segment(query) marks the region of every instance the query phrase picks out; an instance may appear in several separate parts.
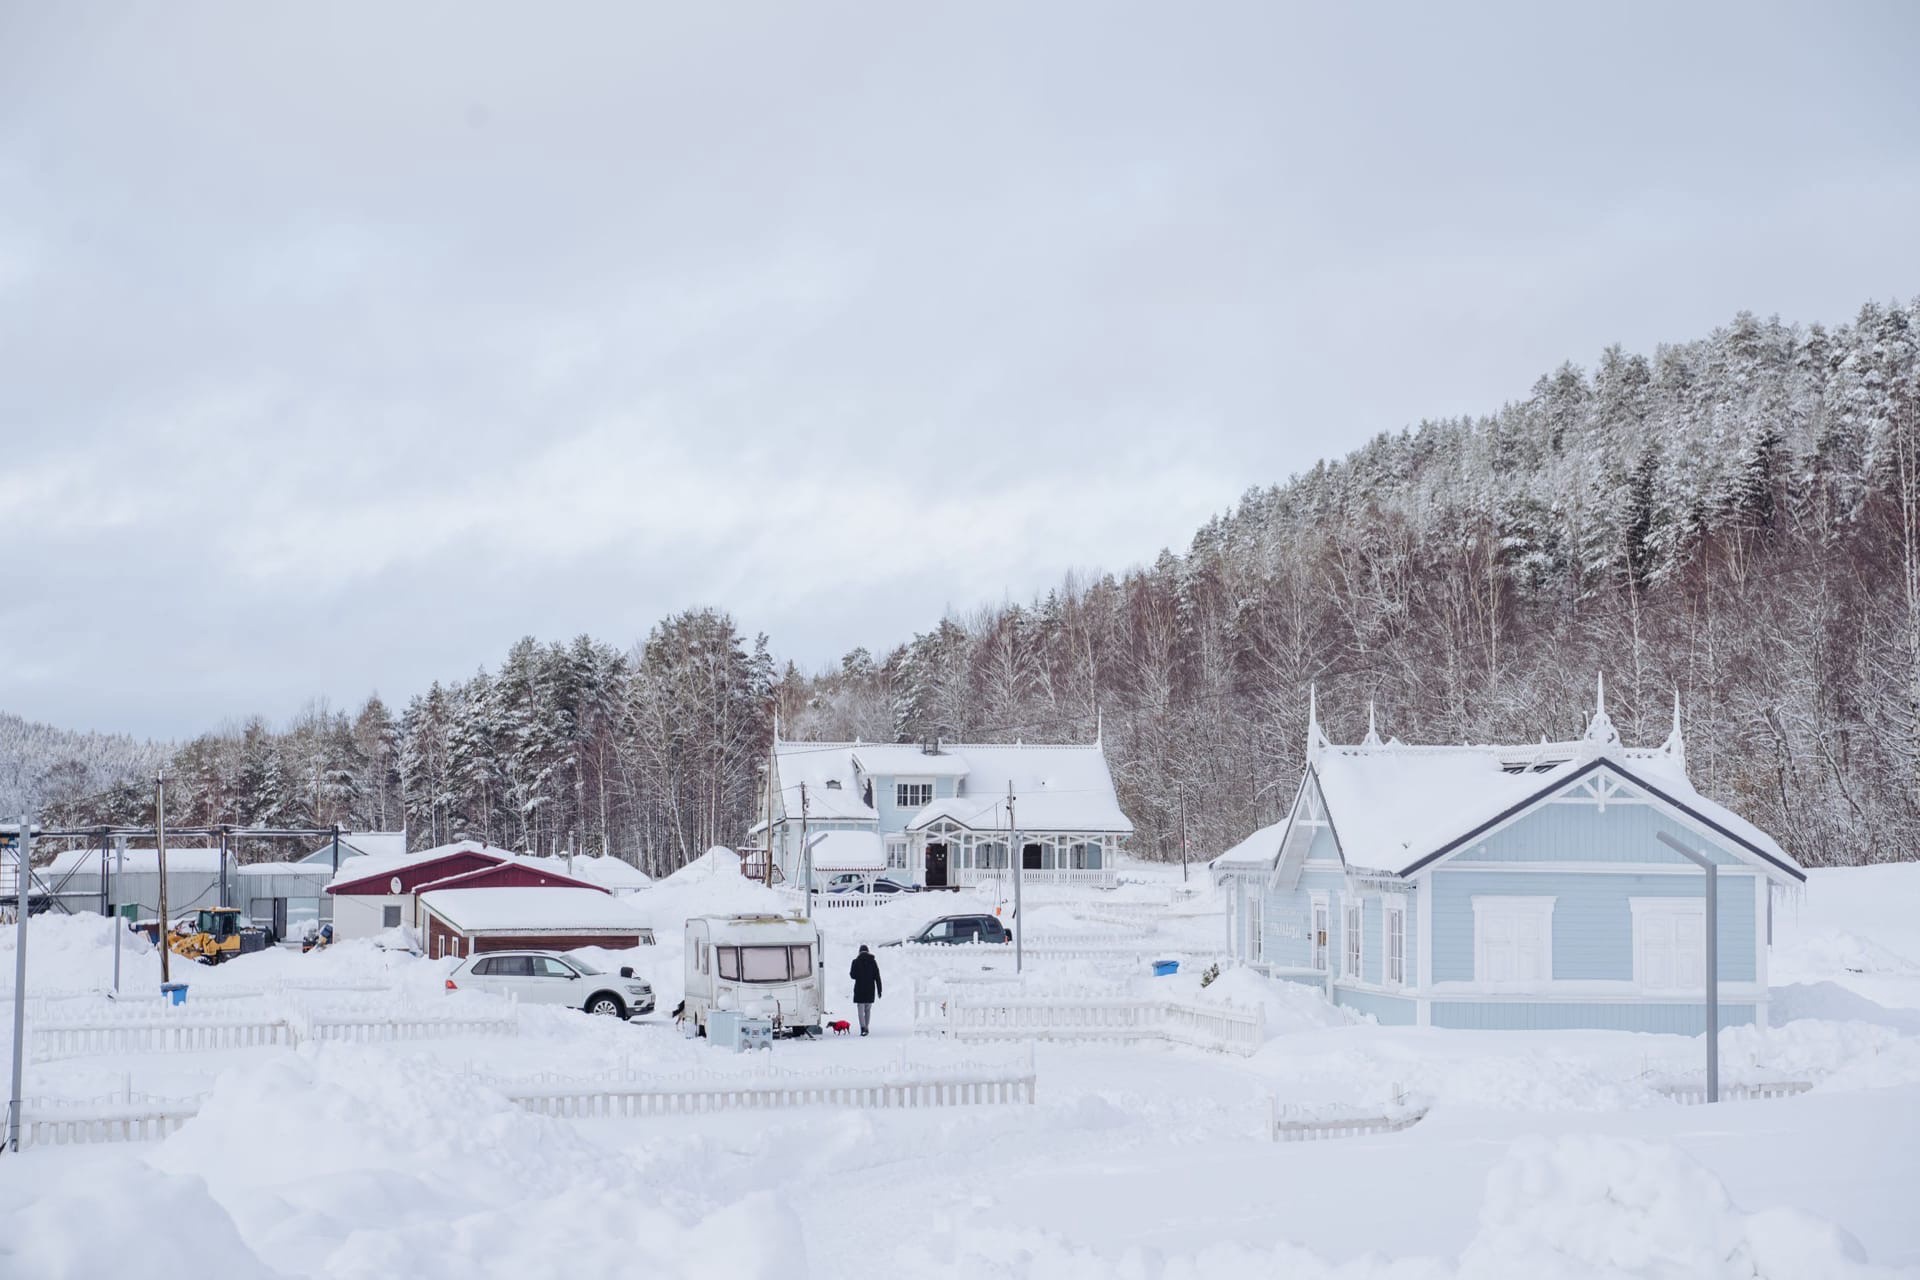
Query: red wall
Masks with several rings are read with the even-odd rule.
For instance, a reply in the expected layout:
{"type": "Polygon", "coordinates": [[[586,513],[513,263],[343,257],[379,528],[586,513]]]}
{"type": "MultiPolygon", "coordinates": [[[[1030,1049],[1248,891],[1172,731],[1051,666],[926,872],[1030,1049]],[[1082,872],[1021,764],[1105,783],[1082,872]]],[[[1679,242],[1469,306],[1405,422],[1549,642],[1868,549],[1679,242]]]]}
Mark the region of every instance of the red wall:
{"type": "Polygon", "coordinates": [[[412,893],[421,885],[501,865],[496,857],[476,849],[464,850],[422,860],[368,875],[364,878],[328,886],[327,893],[382,896],[392,893],[390,881],[397,876],[401,880],[401,893],[412,893]]]}
{"type": "Polygon", "coordinates": [[[506,863],[488,866],[455,874],[451,873],[430,883],[421,884],[418,891],[460,888],[505,887],[570,887],[587,888],[602,892],[611,892],[601,886],[563,875],[519,864],[506,863]]]}

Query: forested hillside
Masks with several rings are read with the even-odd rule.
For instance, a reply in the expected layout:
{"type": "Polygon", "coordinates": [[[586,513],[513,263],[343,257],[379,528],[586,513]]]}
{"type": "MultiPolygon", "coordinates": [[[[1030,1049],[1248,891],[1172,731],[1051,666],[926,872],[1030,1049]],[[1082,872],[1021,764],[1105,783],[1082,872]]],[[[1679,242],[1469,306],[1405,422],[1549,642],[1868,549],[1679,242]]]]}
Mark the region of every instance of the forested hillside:
{"type": "Polygon", "coordinates": [[[516,645],[500,669],[423,692],[396,719],[375,701],[353,717],[318,709],[281,734],[256,726],[195,741],[175,759],[190,817],[390,825],[402,812],[419,844],[465,833],[546,850],[572,839],[664,869],[746,830],[776,700],[789,736],[1089,740],[1100,714],[1139,852],[1176,855],[1183,806],[1194,851],[1216,850],[1280,814],[1300,770],[1308,685],[1335,740],[1359,738],[1372,699],[1384,732],[1412,741],[1522,740],[1579,733],[1603,668],[1613,717],[1630,743],[1663,738],[1679,691],[1695,783],[1769,829],[1808,863],[1880,860],[1920,851],[1920,300],[1905,307],[1868,305],[1849,326],[1804,328],[1742,315],[1707,338],[1642,356],[1609,348],[1590,371],[1566,364],[1490,417],[1420,423],[1276,487],[1252,490],[1179,553],[1120,576],[1065,582],[1040,600],[943,620],[892,651],[855,650],[828,673],[778,672],[765,637],[749,645],[722,613],[673,617],[630,653],[593,641],[516,645]]]}
{"type": "Polygon", "coordinates": [[[53,806],[71,806],[134,778],[149,776],[170,757],[173,747],[114,734],[63,730],[0,711],[0,822],[16,821],[24,807],[41,811],[53,806]]]}

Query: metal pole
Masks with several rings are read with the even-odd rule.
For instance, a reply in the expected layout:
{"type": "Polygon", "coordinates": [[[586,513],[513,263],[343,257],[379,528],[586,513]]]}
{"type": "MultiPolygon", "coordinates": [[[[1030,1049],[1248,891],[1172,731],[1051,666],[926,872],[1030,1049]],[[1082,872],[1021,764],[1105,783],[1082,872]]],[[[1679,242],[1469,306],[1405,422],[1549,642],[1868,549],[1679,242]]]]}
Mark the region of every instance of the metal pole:
{"type": "Polygon", "coordinates": [[[1013,916],[1016,963],[1016,975],[1023,972],[1024,923],[1021,914],[1024,855],[1019,846],[1015,816],[1015,796],[1012,781],[1008,781],[1009,855],[1013,864],[1014,906],[1013,916]]]}
{"type": "Polygon", "coordinates": [[[1719,1084],[1718,1036],[1719,1022],[1717,966],[1717,865],[1712,858],[1663,832],[1656,832],[1656,838],[1703,869],[1705,874],[1704,980],[1707,1102],[1718,1102],[1719,1084]]]}
{"type": "Polygon", "coordinates": [[[164,807],[164,770],[156,777],[156,859],[158,874],[158,910],[159,914],[158,937],[160,953],[162,985],[170,983],[170,923],[168,912],[164,807]]]}
{"type": "Polygon", "coordinates": [[[223,909],[230,906],[227,862],[228,858],[228,832],[222,828],[219,837],[219,881],[217,905],[223,909]]]}
{"type": "Polygon", "coordinates": [[[800,838],[804,869],[805,917],[811,919],[813,886],[813,854],[807,838],[809,803],[806,782],[800,782],[801,816],[800,838]]]}
{"type": "Polygon", "coordinates": [[[15,849],[17,864],[16,889],[16,956],[14,989],[12,1069],[7,1122],[7,1150],[17,1153],[22,1117],[22,1095],[24,1075],[25,1016],[26,1002],[27,923],[30,912],[30,879],[28,870],[32,836],[31,813],[23,813],[15,849]]]}
{"type": "Polygon", "coordinates": [[[101,855],[99,877],[101,913],[104,917],[109,914],[109,882],[108,869],[109,837],[106,829],[102,828],[100,835],[101,839],[101,855]]]}
{"type": "Polygon", "coordinates": [[[338,824],[334,824],[331,828],[332,840],[332,868],[335,878],[338,874],[340,861],[340,830],[338,824]]]}
{"type": "Polygon", "coordinates": [[[113,934],[113,993],[117,998],[120,988],[121,964],[121,936],[126,930],[126,922],[120,897],[126,837],[117,835],[114,839],[115,849],[115,862],[113,878],[112,899],[114,927],[113,934]]]}
{"type": "Polygon", "coordinates": [[[1182,880],[1184,886],[1188,881],[1188,846],[1185,799],[1183,789],[1179,796],[1180,838],[1182,869],[1182,880]]]}

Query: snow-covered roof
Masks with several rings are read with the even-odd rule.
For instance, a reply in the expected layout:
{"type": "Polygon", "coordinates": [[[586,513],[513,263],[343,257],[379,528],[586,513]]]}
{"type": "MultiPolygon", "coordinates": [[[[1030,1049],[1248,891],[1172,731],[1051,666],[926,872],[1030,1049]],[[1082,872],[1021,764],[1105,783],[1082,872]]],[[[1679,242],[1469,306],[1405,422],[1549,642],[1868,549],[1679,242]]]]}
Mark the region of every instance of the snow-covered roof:
{"type": "Polygon", "coordinates": [[[1688,777],[1678,724],[1661,747],[1624,748],[1604,708],[1604,686],[1585,736],[1570,742],[1508,745],[1412,746],[1393,740],[1382,742],[1371,728],[1362,744],[1337,747],[1318,735],[1317,722],[1309,732],[1309,765],[1346,864],[1356,868],[1408,875],[1605,763],[1793,878],[1804,879],[1804,872],[1769,835],[1717,802],[1699,794],[1688,777]]]}
{"type": "Polygon", "coordinates": [[[1006,825],[1005,802],[1010,783],[1016,795],[1016,815],[1023,830],[1128,833],[1134,829],[1118,804],[1103,748],[1099,743],[1080,745],[943,743],[936,755],[912,744],[777,742],[775,747],[786,814],[799,813],[799,783],[806,782],[808,816],[814,819],[877,821],[877,812],[866,798],[870,778],[953,778],[958,795],[934,801],[909,820],[908,830],[917,830],[942,817],[978,830],[1006,825]]]}
{"type": "Polygon", "coordinates": [[[564,856],[534,858],[521,856],[514,861],[562,872],[575,878],[616,890],[636,890],[651,886],[653,879],[632,864],[613,856],[575,854],[571,859],[564,856]]]}
{"type": "Polygon", "coordinates": [[[1275,864],[1288,823],[1283,821],[1258,829],[1249,836],[1212,860],[1209,865],[1216,870],[1252,869],[1269,868],[1275,864]]]}
{"type": "Polygon", "coordinates": [[[783,915],[763,914],[740,914],[699,917],[693,917],[688,923],[698,922],[705,925],[710,940],[716,944],[755,945],[808,944],[818,936],[817,926],[811,921],[783,915]]]}
{"type": "Polygon", "coordinates": [[[463,852],[479,853],[499,862],[514,861],[520,856],[508,850],[483,844],[477,841],[461,841],[399,856],[355,858],[350,862],[343,858],[338,874],[329,883],[337,885],[380,876],[390,876],[395,872],[435,859],[463,852]]]}
{"type": "Polygon", "coordinates": [[[886,852],[883,840],[876,832],[860,830],[834,830],[821,833],[816,842],[810,838],[813,850],[813,864],[816,871],[871,870],[884,870],[886,866],[886,852]]]}
{"type": "MultiPolygon", "coordinates": [[[[398,858],[406,855],[406,833],[402,832],[376,832],[342,833],[340,837],[340,855],[343,862],[349,857],[365,856],[386,859],[398,858]]],[[[333,855],[333,840],[329,838],[300,861],[311,863],[331,863],[333,855]]]]}
{"type": "Polygon", "coordinates": [[[422,894],[419,903],[461,930],[496,932],[535,933],[639,932],[649,927],[626,900],[595,889],[564,887],[523,888],[503,887],[433,889],[422,894]]]}
{"type": "MultiPolygon", "coordinates": [[[[197,847],[176,847],[169,845],[167,849],[167,867],[169,874],[199,872],[217,875],[220,869],[220,852],[218,848],[197,847]]],[[[61,851],[35,873],[40,876],[61,875],[74,871],[99,870],[102,851],[96,846],[89,848],[69,848],[61,851]]],[[[117,864],[114,850],[108,850],[107,862],[110,872],[116,865],[128,874],[158,874],[158,854],[155,847],[127,847],[124,862],[117,864]]]]}

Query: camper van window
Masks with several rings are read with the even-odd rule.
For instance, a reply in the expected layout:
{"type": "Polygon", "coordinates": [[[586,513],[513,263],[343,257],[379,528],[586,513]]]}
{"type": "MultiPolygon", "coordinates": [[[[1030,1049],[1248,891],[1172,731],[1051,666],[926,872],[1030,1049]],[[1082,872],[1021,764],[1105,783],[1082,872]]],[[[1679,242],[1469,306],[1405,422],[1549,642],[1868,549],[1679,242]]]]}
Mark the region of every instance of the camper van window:
{"type": "Polygon", "coordinates": [[[739,980],[739,964],[738,957],[739,953],[737,948],[724,947],[717,949],[718,955],[718,971],[721,978],[729,980],[739,980]]]}
{"type": "Polygon", "coordinates": [[[772,982],[788,980],[788,948],[781,946],[756,946],[740,948],[742,980],[748,982],[772,982]]]}
{"type": "Polygon", "coordinates": [[[793,978],[804,978],[812,975],[812,955],[810,946],[797,945],[789,948],[792,974],[793,978]]]}

